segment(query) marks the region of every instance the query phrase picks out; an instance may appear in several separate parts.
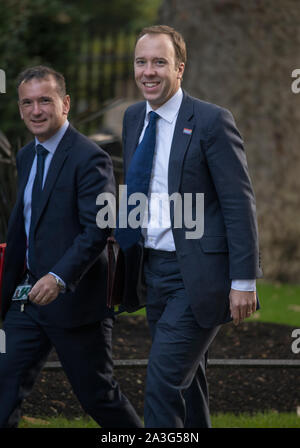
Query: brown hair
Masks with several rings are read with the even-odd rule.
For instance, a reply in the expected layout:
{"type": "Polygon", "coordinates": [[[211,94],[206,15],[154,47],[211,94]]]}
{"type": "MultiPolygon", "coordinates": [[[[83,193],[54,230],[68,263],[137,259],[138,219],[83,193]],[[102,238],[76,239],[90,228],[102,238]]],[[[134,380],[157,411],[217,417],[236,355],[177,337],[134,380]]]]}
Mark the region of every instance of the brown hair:
{"type": "Polygon", "coordinates": [[[64,98],[66,94],[66,87],[65,80],[64,76],[60,73],[49,67],[40,65],[33,67],[29,68],[20,73],[17,80],[17,89],[23,82],[27,82],[35,78],[40,80],[47,78],[51,76],[55,79],[57,87],[57,91],[60,96],[64,98]]]}
{"type": "Polygon", "coordinates": [[[169,26],[165,25],[153,25],[155,26],[146,27],[142,29],[137,38],[136,44],[140,38],[147,34],[164,34],[169,35],[172,41],[174,48],[175,52],[175,56],[177,64],[182,63],[180,62],[186,63],[187,57],[186,45],[182,35],[173,28],[169,26]]]}

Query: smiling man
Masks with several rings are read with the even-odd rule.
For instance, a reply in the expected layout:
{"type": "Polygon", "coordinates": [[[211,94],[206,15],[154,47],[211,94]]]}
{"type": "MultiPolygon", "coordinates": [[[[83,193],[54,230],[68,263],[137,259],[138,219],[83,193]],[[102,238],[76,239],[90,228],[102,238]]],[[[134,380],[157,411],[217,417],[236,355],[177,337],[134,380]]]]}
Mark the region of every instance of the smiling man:
{"type": "Polygon", "coordinates": [[[117,228],[115,236],[125,254],[128,273],[137,272],[137,246],[144,246],[144,274],[147,291],[146,307],[148,321],[152,336],[152,345],[148,362],[145,402],[145,427],[210,427],[207,386],[205,373],[208,349],[222,324],[233,320],[236,325],[253,313],[257,306],[255,279],[261,275],[258,251],[258,241],[254,193],[251,185],[243,143],[230,112],[218,106],[193,98],[180,88],[186,62],[186,47],[182,36],[171,27],[160,25],[146,28],[139,35],[136,43],[134,61],[135,81],[145,100],[129,107],[125,113],[123,131],[124,166],[128,191],[145,193],[149,195],[148,225],[146,229],[117,228]],[[157,203],[151,199],[153,193],[178,194],[183,199],[186,194],[192,195],[189,213],[196,217],[196,194],[204,193],[204,233],[202,238],[187,239],[187,225],[177,226],[174,217],[178,217],[167,201],[169,220],[164,227],[152,226],[152,217],[158,214],[157,203]]]}
{"type": "Polygon", "coordinates": [[[16,426],[17,412],[24,396],[32,386],[34,379],[53,347],[56,351],[75,393],[84,409],[101,427],[141,427],[141,422],[130,403],[122,393],[113,377],[113,365],[111,349],[111,336],[114,318],[112,312],[106,305],[106,258],[103,251],[110,229],[99,229],[96,224],[96,217],[99,207],[95,204],[98,193],[115,193],[112,163],[107,153],[73,128],[67,118],[70,107],[70,97],[66,93],[64,76],[48,67],[40,66],[28,69],[20,75],[18,85],[20,116],[35,139],[20,150],[17,155],[18,183],[17,200],[9,221],[2,293],[2,315],[6,337],[6,354],[0,357],[0,427],[16,426]]]}
{"type": "Polygon", "coordinates": [[[20,115],[28,129],[41,143],[53,136],[61,127],[66,122],[70,107],[70,96],[65,94],[64,87],[56,81],[53,75],[43,79],[33,78],[29,81],[23,82],[19,85],[19,103],[20,115]]]}
{"type": "Polygon", "coordinates": [[[149,102],[154,111],[165,103],[176,94],[180,87],[185,65],[185,61],[176,57],[173,43],[168,34],[155,35],[150,33],[142,37],[137,43],[135,51],[135,60],[134,64],[135,74],[135,78],[137,85],[144,97],[149,102]]]}

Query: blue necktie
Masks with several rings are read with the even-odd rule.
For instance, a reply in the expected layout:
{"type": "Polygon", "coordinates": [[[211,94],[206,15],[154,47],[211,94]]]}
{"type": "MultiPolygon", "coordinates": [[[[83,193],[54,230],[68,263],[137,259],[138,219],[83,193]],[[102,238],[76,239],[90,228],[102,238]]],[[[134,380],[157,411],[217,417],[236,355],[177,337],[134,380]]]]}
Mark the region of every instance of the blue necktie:
{"type": "Polygon", "coordinates": [[[143,193],[146,197],[148,193],[150,181],[156,140],[156,122],[159,117],[160,116],[151,110],[150,115],[150,119],[142,140],[138,146],[133,156],[126,176],[127,192],[127,223],[126,228],[119,227],[120,221],[120,214],[115,233],[115,237],[120,246],[124,251],[132,246],[139,241],[141,234],[141,225],[136,228],[132,228],[128,222],[128,218],[130,211],[137,205],[128,205],[128,198],[135,193],[143,193]]]}
{"type": "Polygon", "coordinates": [[[45,159],[49,151],[41,145],[39,143],[36,147],[37,159],[37,165],[36,174],[32,190],[31,213],[31,218],[29,236],[28,254],[29,262],[29,266],[31,271],[35,272],[36,264],[34,249],[34,231],[39,210],[39,206],[41,198],[42,189],[43,183],[44,169],[45,159]]]}

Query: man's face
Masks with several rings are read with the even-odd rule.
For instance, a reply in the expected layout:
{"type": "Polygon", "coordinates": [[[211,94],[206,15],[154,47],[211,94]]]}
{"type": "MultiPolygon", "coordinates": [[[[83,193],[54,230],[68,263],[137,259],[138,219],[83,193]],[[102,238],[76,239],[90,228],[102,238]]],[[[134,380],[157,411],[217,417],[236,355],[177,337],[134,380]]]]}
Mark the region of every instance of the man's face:
{"type": "Polygon", "coordinates": [[[24,82],[19,86],[19,108],[21,117],[29,130],[42,142],[48,139],[56,133],[66,120],[70,107],[70,99],[68,95],[63,98],[59,95],[55,79],[51,76],[43,79],[38,79],[34,78],[30,81],[24,82]]]}
{"type": "Polygon", "coordinates": [[[163,34],[146,34],[140,38],[136,44],[134,66],[136,83],[145,99],[149,102],[153,109],[157,109],[171,98],[179,88],[181,83],[181,79],[184,71],[184,63],[176,63],[175,54],[175,50],[170,36],[163,34]]]}

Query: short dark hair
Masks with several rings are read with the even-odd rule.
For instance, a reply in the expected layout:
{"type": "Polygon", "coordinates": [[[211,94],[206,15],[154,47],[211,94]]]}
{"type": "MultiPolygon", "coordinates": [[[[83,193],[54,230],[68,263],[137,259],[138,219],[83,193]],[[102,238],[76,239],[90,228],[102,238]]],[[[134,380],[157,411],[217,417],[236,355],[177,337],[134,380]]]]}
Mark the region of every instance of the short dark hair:
{"type": "Polygon", "coordinates": [[[23,82],[27,82],[35,78],[40,80],[47,78],[51,76],[55,79],[57,87],[57,91],[60,96],[64,98],[66,94],[66,85],[64,76],[60,73],[49,67],[41,65],[29,68],[28,68],[20,73],[17,79],[17,89],[23,82]]]}
{"type": "Polygon", "coordinates": [[[142,29],[137,38],[136,44],[140,38],[147,34],[164,34],[169,35],[172,41],[174,48],[175,52],[175,56],[177,64],[182,63],[180,62],[186,63],[187,57],[186,43],[185,42],[182,35],[172,27],[165,25],[156,25],[152,26],[146,27],[142,29]]]}

